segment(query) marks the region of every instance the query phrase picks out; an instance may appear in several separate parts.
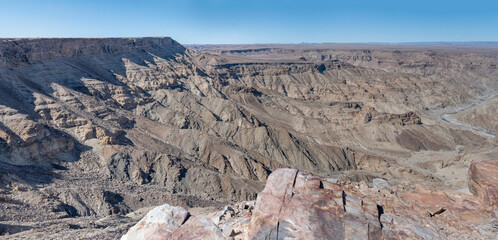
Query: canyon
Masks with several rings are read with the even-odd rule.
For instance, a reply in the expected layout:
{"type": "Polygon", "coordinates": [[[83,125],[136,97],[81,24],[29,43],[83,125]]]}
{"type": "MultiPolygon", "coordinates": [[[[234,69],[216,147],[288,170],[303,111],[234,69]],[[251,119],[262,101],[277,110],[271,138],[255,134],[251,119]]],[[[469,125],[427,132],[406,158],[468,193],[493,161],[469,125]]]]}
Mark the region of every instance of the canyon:
{"type": "MultiPolygon", "coordinates": [[[[305,223],[325,214],[342,227],[342,239],[387,238],[485,238],[496,236],[496,183],[485,170],[493,167],[471,167],[471,162],[486,161],[492,166],[498,161],[497,91],[498,87],[498,48],[478,46],[409,46],[354,44],[183,45],[167,37],[143,38],[0,39],[0,238],[83,239],[118,239],[145,216],[157,214],[156,206],[164,206],[161,211],[172,212],[179,218],[161,230],[181,240],[182,229],[198,229],[220,238],[260,239],[266,236],[279,239],[262,223],[275,222],[275,214],[260,204],[294,193],[273,191],[289,183],[287,174],[306,182],[294,207],[302,212],[310,211],[308,220],[290,219],[305,223]],[[227,236],[219,220],[211,222],[212,215],[222,209],[235,217],[227,236]],[[323,197],[336,216],[302,205],[323,197]],[[420,229],[431,226],[426,235],[411,235],[406,224],[415,224],[420,229]],[[342,197],[349,194],[356,207],[348,211],[342,197]],[[345,227],[374,229],[355,236],[345,227]],[[457,216],[470,210],[482,217],[470,215],[470,222],[457,216]],[[425,213],[436,201],[441,201],[439,208],[425,213]],[[395,190],[380,189],[376,182],[395,190]],[[379,215],[378,205],[387,213],[379,215]]],[[[324,239],[328,233],[323,229],[325,235],[293,235],[287,237],[324,239]]]]}

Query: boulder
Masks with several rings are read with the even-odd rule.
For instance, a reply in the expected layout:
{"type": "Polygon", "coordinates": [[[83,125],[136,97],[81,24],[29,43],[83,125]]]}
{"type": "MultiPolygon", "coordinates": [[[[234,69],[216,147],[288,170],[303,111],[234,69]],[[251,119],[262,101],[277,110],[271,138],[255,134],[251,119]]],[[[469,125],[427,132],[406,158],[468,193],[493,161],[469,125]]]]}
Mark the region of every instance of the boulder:
{"type": "MultiPolygon", "coordinates": [[[[279,169],[270,175],[265,188],[258,196],[248,230],[248,239],[367,239],[371,238],[378,239],[382,236],[381,227],[378,220],[377,211],[371,212],[363,206],[361,199],[354,196],[345,196],[341,190],[335,190],[331,187],[325,188],[320,178],[294,169],[279,169]]],[[[333,184],[327,181],[327,185],[333,184]]]]}
{"type": "Polygon", "coordinates": [[[174,231],[180,227],[186,220],[190,214],[184,208],[172,206],[165,204],[153,209],[142,219],[135,225],[123,236],[122,236],[121,240],[152,240],[169,239],[174,231]]]}

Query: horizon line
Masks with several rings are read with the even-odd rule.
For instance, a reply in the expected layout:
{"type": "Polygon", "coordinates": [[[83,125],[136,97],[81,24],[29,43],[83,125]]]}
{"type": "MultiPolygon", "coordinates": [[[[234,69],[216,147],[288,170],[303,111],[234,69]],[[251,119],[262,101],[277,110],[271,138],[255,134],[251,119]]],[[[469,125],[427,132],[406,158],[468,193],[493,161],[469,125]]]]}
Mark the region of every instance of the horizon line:
{"type": "Polygon", "coordinates": [[[183,45],[193,46],[198,45],[309,45],[332,44],[354,44],[377,45],[441,45],[464,46],[471,46],[475,45],[480,46],[498,46],[498,40],[488,40],[466,41],[453,41],[449,40],[437,41],[408,41],[396,42],[382,41],[376,42],[378,41],[369,42],[371,41],[359,42],[308,42],[304,41],[300,42],[266,42],[244,43],[182,43],[178,41],[174,38],[169,36],[121,36],[119,37],[0,37],[0,40],[11,40],[34,39],[122,39],[145,38],[170,38],[178,42],[183,45]]]}

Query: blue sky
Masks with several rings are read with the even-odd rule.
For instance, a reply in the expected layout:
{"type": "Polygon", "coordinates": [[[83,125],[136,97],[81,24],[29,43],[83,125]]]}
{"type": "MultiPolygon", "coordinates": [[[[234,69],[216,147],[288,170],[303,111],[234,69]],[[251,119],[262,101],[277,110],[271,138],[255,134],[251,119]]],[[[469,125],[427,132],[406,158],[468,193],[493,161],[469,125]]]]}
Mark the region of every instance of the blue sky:
{"type": "Polygon", "coordinates": [[[498,41],[498,0],[449,1],[445,0],[380,0],[376,1],[358,0],[306,0],[302,1],[290,0],[178,0],[83,0],[0,0],[0,38],[5,37],[111,37],[170,36],[181,43],[282,43],[323,42],[405,42],[460,41],[498,41]]]}

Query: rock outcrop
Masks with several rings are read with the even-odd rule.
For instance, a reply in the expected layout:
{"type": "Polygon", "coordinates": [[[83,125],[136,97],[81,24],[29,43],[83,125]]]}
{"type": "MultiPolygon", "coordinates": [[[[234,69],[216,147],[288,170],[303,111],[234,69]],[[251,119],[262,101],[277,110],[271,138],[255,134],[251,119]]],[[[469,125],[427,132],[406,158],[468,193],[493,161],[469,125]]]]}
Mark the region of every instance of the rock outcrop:
{"type": "Polygon", "coordinates": [[[123,240],[152,240],[169,239],[174,231],[182,225],[186,220],[189,216],[189,213],[184,209],[180,207],[176,207],[166,204],[155,208],[146,215],[142,220],[129,230],[129,232],[120,239],[123,240]]]}
{"type": "Polygon", "coordinates": [[[494,160],[485,160],[481,161],[476,161],[471,164],[468,172],[469,178],[469,188],[472,193],[476,196],[482,199],[485,204],[494,208],[498,210],[498,161],[494,160]]]}
{"type": "MultiPolygon", "coordinates": [[[[478,198],[461,193],[449,191],[439,191],[420,186],[412,190],[406,190],[395,186],[390,189],[369,188],[364,182],[356,183],[347,182],[333,183],[325,179],[294,169],[278,169],[269,176],[265,189],[259,194],[254,207],[227,207],[223,211],[211,214],[212,218],[204,217],[193,217],[184,224],[171,232],[170,228],[164,229],[169,233],[160,239],[494,239],[498,234],[498,230],[494,221],[496,217],[490,209],[480,204],[478,198]]],[[[126,236],[136,233],[138,227],[153,223],[146,217],[131,229],[126,236]]],[[[161,230],[162,226],[147,231],[150,235],[161,230]]],[[[248,206],[244,202],[241,206],[248,206]]],[[[159,211],[155,209],[151,213],[159,211]]]]}
{"type": "Polygon", "coordinates": [[[314,176],[292,169],[283,169],[275,171],[269,178],[266,187],[258,196],[248,230],[248,239],[380,239],[382,235],[381,225],[378,220],[380,217],[377,206],[372,202],[367,202],[356,196],[344,193],[340,186],[326,181],[314,176]]]}

